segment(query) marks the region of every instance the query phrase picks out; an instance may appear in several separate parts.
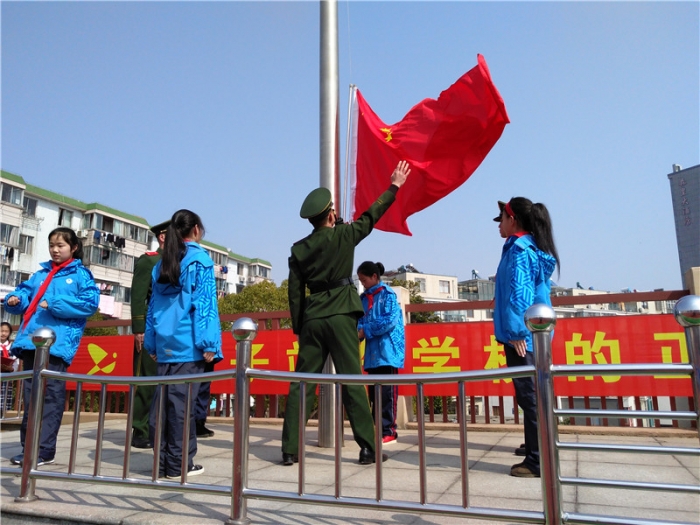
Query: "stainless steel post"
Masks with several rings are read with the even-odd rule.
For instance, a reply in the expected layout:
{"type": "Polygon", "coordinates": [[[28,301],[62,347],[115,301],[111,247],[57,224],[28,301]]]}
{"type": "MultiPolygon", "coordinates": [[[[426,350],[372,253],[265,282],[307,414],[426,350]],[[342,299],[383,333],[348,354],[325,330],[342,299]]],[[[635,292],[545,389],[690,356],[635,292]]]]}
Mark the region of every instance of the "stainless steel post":
{"type": "Polygon", "coordinates": [[[695,411],[698,416],[696,420],[696,427],[700,437],[700,296],[691,295],[682,298],[676,304],[674,308],[674,315],[678,323],[684,327],[689,361],[693,368],[693,372],[691,377],[693,390],[695,411]]]}
{"type": "Polygon", "coordinates": [[[29,403],[29,408],[22,466],[22,471],[19,497],[15,498],[15,502],[25,502],[37,499],[35,492],[36,479],[30,477],[30,471],[37,468],[38,453],[44,401],[43,390],[43,380],[41,374],[47,367],[50,347],[55,341],[56,336],[53,330],[43,327],[36,330],[32,336],[32,342],[36,348],[32,376],[32,386],[29,403]]]}
{"type": "MultiPolygon", "coordinates": [[[[331,192],[337,210],[341,204],[339,177],[339,114],[338,61],[337,0],[320,0],[320,186],[328,188],[331,192]]],[[[334,390],[332,384],[321,384],[319,388],[319,425],[318,429],[319,447],[332,448],[335,441],[333,420],[334,398],[334,390]]],[[[323,374],[332,374],[336,371],[329,355],[323,369],[323,374]]]]}
{"type": "Polygon", "coordinates": [[[249,435],[250,395],[250,387],[246,372],[250,367],[252,343],[257,334],[258,328],[257,324],[251,318],[240,318],[233,323],[232,332],[237,343],[236,348],[236,377],[234,409],[233,463],[231,505],[231,518],[225,522],[229,525],[243,525],[252,522],[247,517],[246,501],[243,497],[243,491],[247,484],[249,435]]]}
{"type": "Polygon", "coordinates": [[[561,501],[561,485],[559,481],[559,474],[558,455],[556,450],[557,434],[557,424],[554,415],[555,402],[553,388],[553,378],[551,372],[552,357],[551,346],[551,333],[556,323],[556,315],[552,308],[544,304],[537,304],[530,307],[525,314],[525,322],[528,329],[532,332],[536,371],[535,378],[535,390],[536,394],[541,478],[545,523],[553,525],[558,525],[562,524],[561,501]]]}

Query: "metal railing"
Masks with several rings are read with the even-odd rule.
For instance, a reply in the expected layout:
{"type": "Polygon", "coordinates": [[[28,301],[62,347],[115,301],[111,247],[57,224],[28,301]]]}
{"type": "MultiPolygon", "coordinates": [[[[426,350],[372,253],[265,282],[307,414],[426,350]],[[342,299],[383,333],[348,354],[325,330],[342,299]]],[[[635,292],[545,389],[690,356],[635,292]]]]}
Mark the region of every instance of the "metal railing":
{"type": "MultiPolygon", "coordinates": [[[[231,328],[237,343],[237,369],[207,374],[209,380],[235,379],[234,429],[231,486],[197,484],[186,482],[188,456],[184,445],[180,483],[158,480],[159,454],[154,454],[151,480],[130,476],[130,435],[135,387],[145,384],[157,384],[161,389],[159,416],[164,408],[162,390],[166,384],[189,383],[187,407],[191,405],[194,384],[202,381],[202,375],[193,375],[141,378],[128,377],[108,378],[74,374],[62,374],[45,369],[53,333],[45,328],[37,331],[33,338],[37,351],[29,409],[23,468],[1,468],[0,473],[21,474],[19,502],[34,501],[37,480],[50,479],[105,485],[134,485],[145,488],[226,496],[231,498],[229,525],[250,523],[247,513],[247,501],[253,499],[417,513],[447,515],[478,519],[509,520],[523,523],[582,524],[601,523],[601,516],[562,511],[562,485],[592,486],[679,492],[700,495],[700,486],[693,485],[633,482],[563,477],[559,467],[559,450],[628,452],[650,454],[680,454],[700,457],[700,448],[569,443],[559,441],[557,424],[560,417],[594,415],[619,417],[616,411],[555,409],[554,377],[588,375],[651,375],[660,373],[691,376],[695,411],[644,411],[644,417],[699,420],[700,392],[700,296],[688,296],[677,302],[675,317],[685,330],[689,357],[689,364],[583,365],[551,365],[551,332],[556,322],[554,311],[545,305],[535,305],[526,312],[526,323],[533,334],[535,366],[439,374],[377,375],[373,376],[307,374],[250,369],[252,343],[257,333],[257,325],[251,318],[238,319],[231,328]],[[423,418],[418,419],[419,499],[415,502],[384,499],[381,428],[381,399],[375,387],[376,418],[375,423],[376,457],[375,498],[350,497],[343,494],[341,453],[343,430],[341,386],[351,384],[409,384],[417,386],[418,407],[423,405],[425,384],[456,383],[458,387],[458,412],[461,484],[461,505],[428,503],[427,493],[426,429],[423,418]],[[468,382],[534,376],[536,390],[543,508],[543,512],[472,506],[470,496],[467,451],[466,386],[468,382]],[[294,493],[248,487],[249,409],[250,381],[256,378],[277,381],[300,381],[299,442],[305,443],[305,390],[309,384],[328,384],[335,388],[335,471],[333,496],[306,492],[305,448],[300,446],[297,489],[294,493]],[[93,475],[75,473],[80,411],[75,405],[68,473],[37,471],[38,451],[44,388],[48,379],[77,382],[78,396],[83,383],[100,384],[103,394],[108,384],[128,385],[130,402],[125,433],[125,449],[121,476],[103,476],[100,471],[106,402],[102,401],[99,414],[93,475]]],[[[606,517],[604,523],[649,524],[650,520],[606,517]]],[[[184,418],[183,443],[187,443],[189,435],[189,411],[184,418]]],[[[159,450],[161,417],[157,418],[155,450],[159,450]]],[[[624,410],[625,417],[638,415],[624,410]]]]}

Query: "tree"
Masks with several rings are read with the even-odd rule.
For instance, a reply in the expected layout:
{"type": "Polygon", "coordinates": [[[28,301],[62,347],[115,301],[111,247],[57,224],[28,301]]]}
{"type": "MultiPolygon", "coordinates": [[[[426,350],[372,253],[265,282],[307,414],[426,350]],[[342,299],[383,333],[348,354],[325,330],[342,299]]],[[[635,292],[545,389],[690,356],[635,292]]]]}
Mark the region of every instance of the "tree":
{"type": "MultiPolygon", "coordinates": [[[[104,336],[119,335],[118,329],[115,327],[89,327],[85,329],[83,336],[104,336]]],[[[99,312],[97,312],[91,316],[87,319],[88,323],[92,321],[101,321],[110,319],[110,317],[102,314],[99,312]]]]}
{"type": "MultiPolygon", "coordinates": [[[[219,300],[219,310],[220,314],[281,311],[289,310],[288,293],[288,284],[285,279],[278,288],[273,282],[265,281],[246,287],[239,293],[235,294],[230,294],[219,300]]],[[[279,325],[283,328],[291,328],[291,319],[281,319],[279,325]]],[[[230,329],[231,322],[226,322],[222,324],[222,330],[226,331],[230,329]]]]}
{"type": "MultiPolygon", "coordinates": [[[[400,286],[409,289],[409,300],[410,304],[425,304],[425,301],[423,297],[419,295],[420,287],[419,283],[412,281],[393,279],[390,283],[391,286],[400,286]]],[[[434,323],[441,322],[440,316],[433,312],[411,312],[410,316],[411,323],[434,323]]]]}

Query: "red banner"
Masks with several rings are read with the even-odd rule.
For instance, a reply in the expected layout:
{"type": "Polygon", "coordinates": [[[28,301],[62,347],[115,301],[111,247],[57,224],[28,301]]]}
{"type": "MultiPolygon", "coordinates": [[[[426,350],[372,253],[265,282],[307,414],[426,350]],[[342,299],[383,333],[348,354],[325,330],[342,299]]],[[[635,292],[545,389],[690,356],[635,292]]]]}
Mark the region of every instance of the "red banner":
{"type": "MultiPolygon", "coordinates": [[[[671,315],[640,315],[632,316],[558,319],[552,347],[554,364],[617,364],[650,363],[663,364],[688,362],[688,352],[684,332],[671,315]]],[[[406,326],[406,364],[400,373],[437,373],[491,369],[505,367],[505,355],[502,346],[495,341],[492,322],[412,324],[406,326]]],[[[601,376],[563,377],[555,379],[555,396],[693,396],[689,377],[658,376],[601,376]]],[[[133,336],[111,336],[106,337],[85,337],[70,368],[69,372],[99,376],[132,376],[133,336]]],[[[282,330],[260,331],[252,344],[251,367],[263,369],[293,371],[298,351],[298,342],[292,331],[282,330]]],[[[495,380],[466,383],[467,395],[508,396],[513,394],[511,380],[495,380]]],[[[251,386],[251,394],[288,394],[288,383],[253,379],[251,386]]],[[[235,368],[235,341],[228,331],[222,335],[224,359],[215,370],[235,368]]],[[[425,395],[456,395],[456,385],[426,385],[425,395]]],[[[212,385],[212,394],[233,393],[233,381],[216,381],[212,385]]],[[[401,395],[414,394],[415,387],[400,387],[401,395]]],[[[362,356],[365,347],[362,343],[359,350],[362,356]]],[[[125,390],[125,387],[109,387],[115,390],[125,390]]],[[[84,389],[94,389],[92,385],[84,385],[84,389]]]]}

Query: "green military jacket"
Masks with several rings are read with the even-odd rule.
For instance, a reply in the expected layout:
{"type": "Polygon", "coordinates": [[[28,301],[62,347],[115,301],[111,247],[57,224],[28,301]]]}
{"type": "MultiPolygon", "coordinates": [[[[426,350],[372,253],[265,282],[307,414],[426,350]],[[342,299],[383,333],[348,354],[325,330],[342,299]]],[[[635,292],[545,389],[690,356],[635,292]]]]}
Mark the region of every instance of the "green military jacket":
{"type": "Polygon", "coordinates": [[[352,276],[354,268],[354,249],[362,240],[370,234],[377,222],[395,200],[396,185],[386,191],[354,222],[333,227],[321,227],[314,230],[310,235],[294,244],[291,249],[289,264],[288,294],[294,334],[300,334],[304,321],[340,314],[353,314],[359,319],[364,313],[357,289],[352,284],[326,289],[330,284],[352,276]],[[312,291],[317,288],[326,290],[306,296],[306,286],[312,291]]]}
{"type": "Polygon", "coordinates": [[[138,258],[135,264],[131,288],[131,309],[132,333],[144,333],[146,314],[151,292],[152,271],[155,266],[161,259],[161,248],[155,252],[147,252],[138,258]]]}

